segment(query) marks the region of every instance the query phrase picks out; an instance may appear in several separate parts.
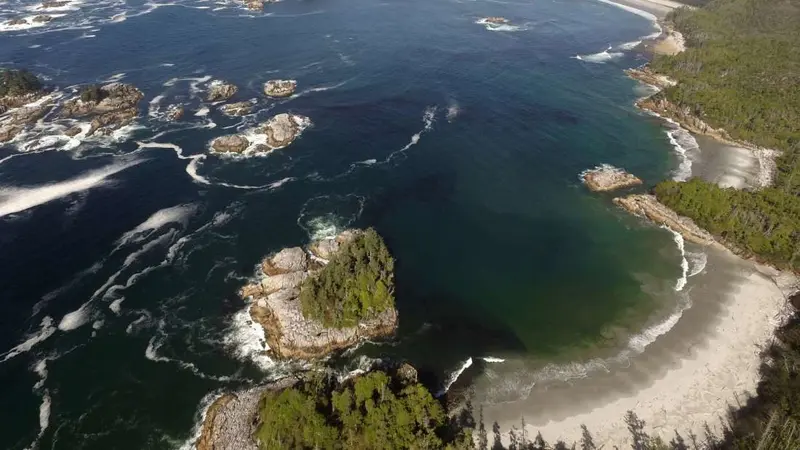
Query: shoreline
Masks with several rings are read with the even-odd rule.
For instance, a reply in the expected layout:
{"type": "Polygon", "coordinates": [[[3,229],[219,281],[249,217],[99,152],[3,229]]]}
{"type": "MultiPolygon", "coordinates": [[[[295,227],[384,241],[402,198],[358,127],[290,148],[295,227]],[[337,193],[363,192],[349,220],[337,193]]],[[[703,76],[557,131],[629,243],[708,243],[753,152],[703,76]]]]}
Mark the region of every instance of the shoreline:
{"type": "MultiPolygon", "coordinates": [[[[800,290],[800,276],[740,256],[714,240],[713,245],[699,246],[708,258],[708,264],[696,281],[692,279],[686,293],[688,307],[680,308],[675,321],[640,355],[603,361],[582,378],[531,386],[522,400],[487,407],[488,417],[504,417],[500,422],[504,442],[509,442],[508,430],[513,426],[520,427],[519,417],[524,417],[527,437],[540,433],[551,443],[559,439],[571,444],[581,439],[581,425],[586,425],[598,446],[630,446],[630,433],[623,417],[631,410],[646,423],[645,431],[668,442],[679,432],[686,439],[692,433],[703,439],[706,425],[714,432],[720,433],[720,418],[724,418],[730,406],[740,404],[754,394],[759,381],[760,352],[774,337],[774,332],[794,311],[788,300],[800,290]],[[705,281],[716,277],[729,279],[725,281],[705,281]]],[[[688,166],[689,176],[697,176],[722,186],[740,189],[760,189],[772,185],[776,159],[780,152],[733,139],[722,129],[714,129],[687,111],[682,111],[658,94],[662,89],[675,83],[666,76],[651,72],[646,64],[642,70],[625,71],[631,78],[659,90],[635,102],[638,108],[669,123],[695,141],[696,146],[687,150],[667,131],[674,149],[688,166]]],[[[665,12],[656,21],[663,31],[657,38],[645,39],[641,46],[656,54],[674,55],[685,50],[684,37],[663,21],[665,12]]],[[[665,3],[657,0],[623,0],[618,5],[643,9],[653,14],[663,10],[665,3]]],[[[587,365],[597,364],[593,361],[582,361],[587,365]]]]}

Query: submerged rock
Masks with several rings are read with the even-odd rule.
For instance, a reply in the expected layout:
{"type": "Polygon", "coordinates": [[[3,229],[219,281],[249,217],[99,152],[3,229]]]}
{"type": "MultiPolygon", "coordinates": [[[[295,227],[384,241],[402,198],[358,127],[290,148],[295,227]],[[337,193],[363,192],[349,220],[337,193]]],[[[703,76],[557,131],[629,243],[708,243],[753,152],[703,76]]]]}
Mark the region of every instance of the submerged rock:
{"type": "Polygon", "coordinates": [[[6,22],[5,24],[9,26],[20,25],[25,25],[28,23],[25,19],[19,18],[15,18],[17,19],[12,19],[6,22]]]}
{"type": "Polygon", "coordinates": [[[52,16],[46,15],[38,15],[34,17],[33,17],[32,21],[36,23],[43,23],[52,21],[54,19],[52,16]]]}
{"type": "Polygon", "coordinates": [[[228,116],[243,116],[251,113],[253,105],[248,101],[240,102],[222,105],[219,110],[224,114],[228,116]]]}
{"type": "MultiPolygon", "coordinates": [[[[301,283],[323,266],[324,261],[314,260],[303,248],[295,247],[283,250],[263,260],[260,281],[244,287],[240,292],[241,296],[252,297],[250,312],[252,319],[264,328],[270,353],[277,358],[312,359],[323,357],[333,352],[347,348],[365,339],[394,335],[398,322],[398,314],[393,306],[367,320],[360,321],[356,326],[338,329],[325,327],[320,321],[304,317],[299,297],[301,283]]],[[[314,257],[319,258],[318,252],[329,258],[339,250],[342,244],[358,236],[361,230],[347,230],[338,236],[313,243],[308,247],[314,257]]]]}
{"type": "Polygon", "coordinates": [[[38,10],[39,9],[59,8],[67,5],[70,3],[67,1],[45,1],[39,6],[38,10]]]}
{"type": "Polygon", "coordinates": [[[283,113],[274,116],[265,123],[263,127],[267,135],[267,144],[273,148],[281,148],[287,146],[293,142],[300,133],[310,122],[308,118],[303,116],[283,113]]]}
{"type": "Polygon", "coordinates": [[[270,80],[265,83],[264,91],[267,96],[274,97],[286,97],[291,95],[295,92],[297,84],[296,80],[284,80],[277,79],[273,80],[270,80]]]}
{"type": "Polygon", "coordinates": [[[177,121],[181,119],[185,113],[185,108],[181,105],[170,105],[166,112],[166,119],[170,121],[177,121]]]}
{"type": "Polygon", "coordinates": [[[621,169],[605,164],[592,169],[588,170],[580,175],[585,185],[591,190],[597,192],[604,192],[643,184],[642,180],[635,176],[621,169]]]}
{"type": "Polygon", "coordinates": [[[491,17],[486,17],[482,19],[482,22],[497,25],[502,25],[510,23],[511,22],[507,19],[502,17],[493,16],[489,16],[491,17]]]}
{"type": "Polygon", "coordinates": [[[226,153],[242,153],[249,145],[248,139],[240,135],[230,135],[228,136],[222,136],[217,138],[212,141],[211,146],[212,151],[226,153]]]}
{"type": "Polygon", "coordinates": [[[238,87],[232,84],[222,81],[216,80],[209,85],[207,97],[207,102],[227,101],[238,92],[238,87]]]}

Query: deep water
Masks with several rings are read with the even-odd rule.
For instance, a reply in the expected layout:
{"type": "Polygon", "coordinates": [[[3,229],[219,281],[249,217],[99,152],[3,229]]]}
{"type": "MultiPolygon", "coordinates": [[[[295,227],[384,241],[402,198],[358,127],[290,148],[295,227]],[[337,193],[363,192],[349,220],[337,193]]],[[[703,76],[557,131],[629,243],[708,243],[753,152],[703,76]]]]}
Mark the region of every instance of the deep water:
{"type": "MultiPolygon", "coordinates": [[[[255,344],[237,321],[244,306],[236,294],[263,255],[349,226],[377,228],[397,258],[397,302],[402,322],[393,342],[366,345],[335,361],[345,371],[376,357],[408,359],[442,384],[469,356],[548,362],[579,361],[624,346],[628,337],[673,308],[681,257],[670,233],[644,225],[613,207],[610,196],[590,194],[580,183],[579,172],[604,162],[627,168],[652,185],[679,165],[659,124],[633,109],[638,87],[621,70],[645,62],[644,55],[618,47],[654,31],[650,21],[613,6],[589,0],[496,2],[482,1],[284,1],[252,14],[235,3],[192,1],[167,4],[102,0],[84,2],[43,28],[0,32],[0,59],[5,67],[27,67],[64,92],[74,85],[114,80],[132,83],[145,92],[139,126],[115,141],[87,142],[68,150],[42,144],[40,151],[18,153],[37,136],[0,148],[0,204],[10,212],[0,217],[0,375],[2,448],[116,449],[177,448],[189,441],[203,400],[213,393],[277,376],[292,368],[254,359],[243,343],[255,344]],[[250,127],[277,112],[305,114],[314,122],[293,145],[262,158],[184,158],[205,153],[209,139],[250,127]],[[242,120],[226,118],[212,108],[209,116],[196,115],[207,76],[238,84],[237,100],[257,99],[256,113],[242,120]],[[262,97],[262,82],[276,77],[298,79],[300,96],[276,101],[262,97]],[[160,120],[165,105],[184,102],[188,117],[175,125],[160,120]],[[491,31],[475,21],[489,15],[508,17],[513,26],[491,31]]],[[[4,4],[3,20],[25,14],[32,1],[4,4]]]]}

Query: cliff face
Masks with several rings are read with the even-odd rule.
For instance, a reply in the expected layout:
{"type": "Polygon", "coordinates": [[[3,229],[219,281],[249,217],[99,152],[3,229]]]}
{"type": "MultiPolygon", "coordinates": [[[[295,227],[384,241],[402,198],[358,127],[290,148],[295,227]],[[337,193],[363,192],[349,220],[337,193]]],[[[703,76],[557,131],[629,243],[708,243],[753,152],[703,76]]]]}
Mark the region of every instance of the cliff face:
{"type": "Polygon", "coordinates": [[[312,243],[307,249],[297,247],[284,249],[262,261],[260,278],[258,282],[245,286],[241,291],[242,297],[252,297],[250,312],[252,319],[264,328],[270,353],[277,358],[288,359],[316,359],[346,348],[368,339],[392,336],[398,325],[398,315],[396,309],[390,308],[367,320],[362,320],[357,326],[339,329],[326,327],[319,321],[304,317],[299,299],[301,283],[309,276],[314,276],[343,245],[356,237],[361,231],[347,230],[336,237],[312,243]]]}

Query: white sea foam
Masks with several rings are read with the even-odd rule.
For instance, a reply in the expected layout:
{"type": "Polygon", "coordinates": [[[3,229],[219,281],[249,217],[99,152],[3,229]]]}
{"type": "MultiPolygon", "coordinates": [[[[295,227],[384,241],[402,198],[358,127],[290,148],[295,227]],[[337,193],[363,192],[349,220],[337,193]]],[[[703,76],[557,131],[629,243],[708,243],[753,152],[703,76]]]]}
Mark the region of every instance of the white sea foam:
{"type": "Polygon", "coordinates": [[[436,396],[438,397],[444,395],[456,381],[462,373],[473,365],[473,360],[470,356],[455,372],[451,373],[444,385],[442,390],[439,391],[436,396]]]}
{"type": "Polygon", "coordinates": [[[618,3],[608,0],[596,0],[602,3],[608,4],[622,9],[650,20],[651,22],[656,23],[659,19],[653,14],[648,12],[628,5],[618,3]]]}
{"type": "Polygon", "coordinates": [[[698,151],[699,145],[693,136],[686,130],[673,121],[667,119],[673,126],[673,128],[665,131],[669,140],[676,152],[680,160],[679,165],[676,169],[672,179],[679,181],[686,181],[692,176],[692,161],[689,156],[689,152],[698,151]]]}
{"type": "Polygon", "coordinates": [[[446,114],[446,118],[448,122],[452,123],[458,116],[461,112],[461,108],[459,104],[454,99],[448,106],[446,114]]]}
{"type": "Polygon", "coordinates": [[[206,158],[206,154],[201,154],[185,156],[184,157],[182,148],[176,144],[168,143],[145,142],[137,141],[138,148],[137,151],[148,148],[155,148],[170,149],[174,151],[179,159],[186,160],[190,160],[185,170],[188,175],[195,181],[199,183],[208,185],[212,184],[209,180],[197,173],[197,167],[200,161],[206,158]]]}
{"type": "Polygon", "coordinates": [[[224,339],[224,343],[231,349],[237,358],[254,362],[262,371],[267,371],[275,367],[275,362],[265,354],[269,348],[267,344],[264,330],[261,325],[252,320],[250,313],[250,304],[247,307],[234,314],[228,333],[224,339]]]}
{"type": "Polygon", "coordinates": [[[682,291],[686,284],[689,271],[689,264],[686,255],[684,238],[681,234],[665,226],[661,226],[673,234],[673,239],[677,246],[681,256],[681,275],[677,281],[674,289],[679,292],[682,291]]]}
{"type": "Polygon", "coordinates": [[[593,54],[585,55],[577,55],[573,58],[586,62],[598,64],[603,64],[608,61],[616,59],[623,56],[623,52],[617,52],[609,51],[613,48],[610,47],[605,50],[601,52],[593,54]]]}
{"type": "Polygon", "coordinates": [[[32,316],[36,316],[50,301],[79,284],[84,278],[97,272],[104,264],[105,259],[94,264],[90,267],[80,272],[66,284],[42,296],[41,300],[34,305],[32,309],[32,316]]]}
{"type": "Polygon", "coordinates": [[[430,131],[432,129],[435,119],[437,108],[435,105],[424,109],[422,121],[424,125],[422,129],[411,137],[410,142],[400,149],[391,153],[385,162],[388,162],[397,157],[404,154],[407,150],[418,143],[423,133],[430,131]]]}
{"type": "Polygon", "coordinates": [[[166,357],[158,354],[158,350],[164,344],[163,340],[157,340],[155,336],[150,339],[145,350],[145,357],[149,360],[156,362],[167,363],[172,363],[177,365],[183,369],[191,372],[200,378],[216,380],[217,381],[229,381],[231,377],[225,376],[219,377],[205,374],[198,369],[197,366],[192,363],[173,358],[166,357]]]}
{"type": "Polygon", "coordinates": [[[349,364],[347,368],[342,372],[336,375],[338,383],[341,383],[352,378],[366,373],[372,369],[375,365],[381,361],[381,359],[371,358],[361,354],[355,362],[355,368],[351,368],[354,364],[349,364]]]}
{"type": "Polygon", "coordinates": [[[687,258],[689,262],[689,270],[688,277],[692,277],[702,272],[705,268],[708,260],[708,255],[703,252],[694,253],[696,252],[687,252],[687,258]]]}
{"type": "Polygon", "coordinates": [[[489,356],[487,357],[483,357],[479,358],[481,359],[485,362],[490,363],[501,363],[505,362],[505,359],[501,358],[493,357],[489,356]]]}
{"type": "Polygon", "coordinates": [[[104,185],[107,178],[141,162],[139,159],[126,162],[113,164],[100,169],[91,171],[70,180],[32,187],[0,187],[0,217],[26,210],[72,194],[104,185]]]}
{"type": "Polygon", "coordinates": [[[195,424],[189,437],[177,450],[196,450],[196,443],[201,435],[204,423],[207,415],[208,409],[213,403],[223,395],[222,390],[216,390],[207,394],[201,399],[196,416],[195,424]]]}
{"type": "Polygon", "coordinates": [[[58,329],[62,331],[70,331],[78,328],[87,323],[90,319],[91,310],[87,302],[76,310],[66,314],[59,323],[58,329]]]}
{"type": "Polygon", "coordinates": [[[679,306],[674,312],[658,323],[644,329],[643,331],[629,339],[628,346],[636,353],[641,353],[651,344],[655,342],[658,338],[671,330],[678,322],[686,310],[692,306],[691,298],[687,295],[683,295],[679,306]]]}
{"type": "Polygon", "coordinates": [[[121,311],[121,304],[125,299],[126,298],[122,297],[115,300],[109,305],[109,309],[113,312],[118,315],[120,315],[121,311]]]}
{"type": "Polygon", "coordinates": [[[195,214],[198,208],[197,204],[182,204],[162,209],[154,213],[143,222],[131,230],[123,234],[117,241],[117,246],[140,242],[150,236],[150,232],[163,227],[168,224],[173,223],[179,224],[185,228],[191,216],[195,214]]]}
{"type": "Polygon", "coordinates": [[[474,22],[477,24],[484,25],[485,29],[489,31],[507,32],[511,32],[522,31],[527,30],[527,24],[521,25],[523,26],[508,24],[499,24],[490,22],[483,18],[474,22]]]}
{"type": "Polygon", "coordinates": [[[46,340],[55,333],[54,320],[49,316],[45,316],[42,320],[40,324],[39,330],[34,333],[27,335],[23,342],[2,354],[3,359],[0,362],[4,362],[22,353],[27,352],[40,343],[46,340]]]}

